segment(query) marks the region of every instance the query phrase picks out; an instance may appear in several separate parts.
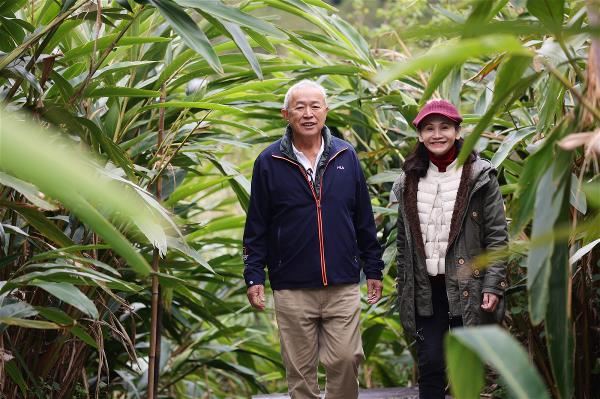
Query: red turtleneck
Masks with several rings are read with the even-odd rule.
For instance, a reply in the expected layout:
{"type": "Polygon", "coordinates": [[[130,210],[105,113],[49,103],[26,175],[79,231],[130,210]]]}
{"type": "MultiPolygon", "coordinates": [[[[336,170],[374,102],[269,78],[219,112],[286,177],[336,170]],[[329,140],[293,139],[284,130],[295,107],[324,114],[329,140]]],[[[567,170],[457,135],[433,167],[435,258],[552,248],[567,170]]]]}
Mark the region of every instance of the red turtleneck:
{"type": "Polygon", "coordinates": [[[433,164],[437,166],[438,170],[441,172],[445,172],[447,167],[455,160],[458,154],[456,146],[452,146],[452,148],[446,153],[440,156],[434,154],[428,150],[429,159],[433,164]]]}

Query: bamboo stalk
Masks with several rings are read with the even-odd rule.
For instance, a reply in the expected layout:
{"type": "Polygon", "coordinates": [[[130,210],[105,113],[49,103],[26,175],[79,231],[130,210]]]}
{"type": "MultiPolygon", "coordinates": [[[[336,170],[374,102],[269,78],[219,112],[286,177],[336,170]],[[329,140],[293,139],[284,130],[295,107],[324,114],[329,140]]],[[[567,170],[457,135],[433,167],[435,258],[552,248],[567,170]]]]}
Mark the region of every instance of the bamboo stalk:
{"type": "MultiPolygon", "coordinates": [[[[157,398],[159,374],[160,344],[159,312],[160,302],[160,290],[158,278],[160,254],[157,247],[153,251],[152,267],[153,273],[152,277],[151,318],[150,351],[149,356],[147,398],[152,399],[157,398]]],[[[157,139],[157,147],[159,152],[157,156],[160,172],[160,165],[162,158],[161,144],[162,144],[164,132],[165,108],[161,108],[159,112],[159,119],[157,139]]],[[[162,178],[159,174],[156,180],[156,196],[160,202],[161,192],[162,178]]],[[[164,83],[161,88],[161,93],[160,102],[164,104],[166,97],[166,88],[164,83]]]]}

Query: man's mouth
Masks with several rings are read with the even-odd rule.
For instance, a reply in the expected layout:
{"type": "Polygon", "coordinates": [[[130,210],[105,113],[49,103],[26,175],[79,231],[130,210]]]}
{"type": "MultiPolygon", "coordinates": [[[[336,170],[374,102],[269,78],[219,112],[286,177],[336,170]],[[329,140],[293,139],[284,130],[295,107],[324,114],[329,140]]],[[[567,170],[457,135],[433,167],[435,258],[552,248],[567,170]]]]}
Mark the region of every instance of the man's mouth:
{"type": "Polygon", "coordinates": [[[316,123],[314,122],[307,122],[300,124],[304,127],[312,127],[316,125],[316,123]]]}

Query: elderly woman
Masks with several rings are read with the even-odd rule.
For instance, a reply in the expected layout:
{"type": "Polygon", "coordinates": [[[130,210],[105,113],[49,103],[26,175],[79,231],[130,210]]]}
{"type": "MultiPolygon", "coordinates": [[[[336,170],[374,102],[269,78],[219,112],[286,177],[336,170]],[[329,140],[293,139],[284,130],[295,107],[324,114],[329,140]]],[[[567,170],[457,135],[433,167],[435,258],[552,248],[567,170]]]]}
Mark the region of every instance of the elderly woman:
{"type": "Polygon", "coordinates": [[[464,165],[457,166],[457,157],[463,141],[460,137],[461,116],[455,106],[445,100],[434,100],[427,103],[419,112],[413,123],[418,131],[418,142],[413,152],[405,161],[402,173],[394,185],[391,199],[399,203],[397,242],[398,289],[401,321],[407,335],[416,338],[418,360],[420,398],[444,398],[446,382],[443,342],[443,337],[450,328],[475,325],[502,318],[504,309],[503,294],[507,285],[505,265],[500,263],[490,265],[485,269],[474,268],[472,259],[484,250],[505,246],[508,240],[507,227],[503,203],[495,170],[489,161],[479,158],[475,152],[470,153],[464,165]]]}

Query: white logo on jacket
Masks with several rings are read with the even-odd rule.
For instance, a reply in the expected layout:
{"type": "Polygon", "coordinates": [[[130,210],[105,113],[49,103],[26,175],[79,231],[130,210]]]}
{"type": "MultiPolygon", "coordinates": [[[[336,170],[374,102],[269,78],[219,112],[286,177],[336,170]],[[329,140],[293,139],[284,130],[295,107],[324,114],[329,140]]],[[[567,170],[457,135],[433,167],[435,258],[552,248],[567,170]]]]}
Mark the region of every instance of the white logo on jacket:
{"type": "Polygon", "coordinates": [[[344,170],[344,166],[340,166],[342,165],[336,167],[338,168],[336,169],[340,170],[344,170]]]}

